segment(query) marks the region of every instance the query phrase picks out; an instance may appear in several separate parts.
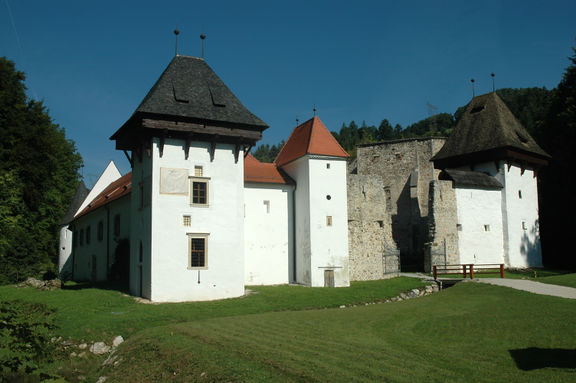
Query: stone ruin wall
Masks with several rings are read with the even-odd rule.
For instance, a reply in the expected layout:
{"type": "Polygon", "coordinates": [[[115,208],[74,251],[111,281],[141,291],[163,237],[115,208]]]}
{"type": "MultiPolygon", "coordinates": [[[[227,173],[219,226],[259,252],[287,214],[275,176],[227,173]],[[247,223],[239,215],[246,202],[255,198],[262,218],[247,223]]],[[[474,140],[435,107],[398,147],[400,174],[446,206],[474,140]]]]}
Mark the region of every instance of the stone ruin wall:
{"type": "MultiPolygon", "coordinates": [[[[377,177],[381,179],[385,202],[373,207],[382,216],[388,217],[385,224],[391,226],[390,230],[392,237],[390,247],[397,247],[402,254],[403,259],[412,262],[416,261],[421,264],[424,262],[424,245],[428,240],[428,223],[429,183],[437,178],[439,171],[434,169],[430,158],[438,152],[445,142],[444,138],[427,138],[423,139],[410,139],[363,145],[357,148],[357,160],[356,167],[358,176],[377,177]]],[[[351,239],[356,234],[350,231],[351,239]]]]}
{"type": "Polygon", "coordinates": [[[430,193],[429,204],[430,208],[429,219],[429,242],[426,247],[425,258],[425,271],[431,271],[432,265],[455,264],[459,263],[458,233],[457,228],[458,219],[455,189],[453,188],[452,181],[434,181],[430,183],[430,193]]]}
{"type": "Polygon", "coordinates": [[[397,276],[399,268],[399,252],[392,238],[390,215],[386,211],[386,197],[384,191],[384,185],[380,176],[365,176],[350,174],[348,178],[348,213],[350,276],[350,280],[374,280],[397,276]]]}

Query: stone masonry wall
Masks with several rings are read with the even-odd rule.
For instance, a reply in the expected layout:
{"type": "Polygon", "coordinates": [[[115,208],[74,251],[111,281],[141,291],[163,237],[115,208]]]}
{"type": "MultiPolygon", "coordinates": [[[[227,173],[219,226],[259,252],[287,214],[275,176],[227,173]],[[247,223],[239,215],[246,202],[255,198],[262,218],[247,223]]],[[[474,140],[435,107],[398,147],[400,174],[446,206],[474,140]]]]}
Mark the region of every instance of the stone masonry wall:
{"type": "Polygon", "coordinates": [[[458,234],[457,226],[458,220],[455,190],[452,185],[452,181],[434,181],[430,183],[429,212],[429,242],[427,243],[425,257],[425,271],[429,272],[433,265],[454,264],[460,263],[459,259],[458,234]]]}
{"type": "Polygon", "coordinates": [[[382,180],[380,176],[365,176],[350,174],[348,178],[348,211],[350,280],[369,280],[382,279],[388,277],[397,276],[399,267],[399,252],[392,237],[390,215],[386,208],[386,197],[382,180]]]}
{"type": "Polygon", "coordinates": [[[444,138],[425,138],[423,139],[409,139],[362,145],[357,148],[357,174],[361,176],[380,177],[386,204],[381,204],[375,208],[379,214],[389,217],[393,242],[400,249],[402,266],[414,265],[418,268],[422,268],[424,264],[424,245],[428,239],[428,209],[429,185],[430,181],[437,179],[438,171],[434,169],[430,158],[438,152],[445,142],[444,138]]]}

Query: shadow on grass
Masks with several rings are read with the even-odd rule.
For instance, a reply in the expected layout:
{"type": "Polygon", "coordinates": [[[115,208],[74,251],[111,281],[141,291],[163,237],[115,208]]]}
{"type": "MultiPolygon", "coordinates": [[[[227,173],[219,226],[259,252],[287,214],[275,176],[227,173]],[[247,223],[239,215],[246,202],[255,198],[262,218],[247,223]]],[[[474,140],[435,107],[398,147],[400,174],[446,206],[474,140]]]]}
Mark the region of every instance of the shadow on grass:
{"type": "Polygon", "coordinates": [[[576,369],[576,349],[539,348],[532,347],[531,348],[508,350],[519,369],[526,371],[550,367],[555,368],[576,369]]]}
{"type": "Polygon", "coordinates": [[[104,290],[113,290],[128,294],[129,294],[129,287],[128,282],[122,281],[111,281],[107,282],[67,282],[62,285],[62,290],[77,290],[92,289],[92,288],[104,290]]]}

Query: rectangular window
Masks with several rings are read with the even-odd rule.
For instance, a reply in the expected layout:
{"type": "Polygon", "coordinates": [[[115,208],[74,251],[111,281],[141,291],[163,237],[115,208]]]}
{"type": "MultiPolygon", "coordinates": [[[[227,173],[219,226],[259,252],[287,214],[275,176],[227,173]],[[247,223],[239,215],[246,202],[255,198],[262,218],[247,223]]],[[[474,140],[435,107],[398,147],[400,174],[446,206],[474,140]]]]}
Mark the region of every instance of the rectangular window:
{"type": "Polygon", "coordinates": [[[104,223],[101,221],[99,221],[98,224],[98,234],[97,232],[98,238],[98,242],[102,242],[102,239],[104,239],[104,223]]]}
{"type": "Polygon", "coordinates": [[[457,224],[456,227],[457,227],[457,231],[462,231],[462,224],[457,224]]]}
{"type": "Polygon", "coordinates": [[[118,214],[117,213],[114,217],[114,236],[118,237],[120,234],[120,215],[118,214]]]}
{"type": "Polygon", "coordinates": [[[189,247],[188,266],[189,269],[207,269],[207,262],[208,234],[188,234],[189,247]]]}
{"type": "Polygon", "coordinates": [[[191,216],[187,215],[184,215],[183,218],[183,225],[186,226],[191,226],[191,216]]]}
{"type": "Polygon", "coordinates": [[[209,191],[208,185],[208,181],[206,180],[193,179],[192,184],[192,205],[208,205],[209,203],[208,193],[209,191]]]}
{"type": "Polygon", "coordinates": [[[327,216],[326,219],[326,225],[328,226],[332,226],[332,216],[327,216]]]}
{"type": "Polygon", "coordinates": [[[267,214],[271,213],[270,212],[270,202],[269,200],[265,200],[263,201],[264,207],[264,212],[267,214]]]}
{"type": "Polygon", "coordinates": [[[490,231],[490,225],[484,225],[484,229],[486,232],[490,231]]]}
{"type": "Polygon", "coordinates": [[[201,166],[195,166],[194,169],[194,176],[197,177],[203,177],[203,167],[201,166]]]}
{"type": "Polygon", "coordinates": [[[330,163],[327,163],[326,165],[326,169],[330,169],[330,163]]]}

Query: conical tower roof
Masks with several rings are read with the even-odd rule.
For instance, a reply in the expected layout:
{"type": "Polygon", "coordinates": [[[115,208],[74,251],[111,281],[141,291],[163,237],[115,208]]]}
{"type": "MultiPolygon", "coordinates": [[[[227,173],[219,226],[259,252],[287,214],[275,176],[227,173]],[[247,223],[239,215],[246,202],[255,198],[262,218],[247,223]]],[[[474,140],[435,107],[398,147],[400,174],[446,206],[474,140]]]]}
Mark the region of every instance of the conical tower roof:
{"type": "Polygon", "coordinates": [[[318,117],[314,116],[313,118],[296,127],[274,161],[277,166],[282,166],[299,158],[307,154],[328,156],[333,157],[349,157],[349,154],[344,150],[318,117]]]}
{"type": "Polygon", "coordinates": [[[74,196],[66,213],[61,222],[61,225],[65,226],[66,225],[73,221],[74,217],[85,200],[89,193],[89,191],[85,185],[84,181],[80,181],[80,182],[77,188],[74,196]]]}
{"type": "Polygon", "coordinates": [[[437,168],[453,167],[494,160],[502,160],[511,158],[530,163],[545,165],[550,157],[535,141],[516,118],[497,94],[493,92],[476,97],[470,102],[452,134],[441,149],[432,159],[437,168]]]}

